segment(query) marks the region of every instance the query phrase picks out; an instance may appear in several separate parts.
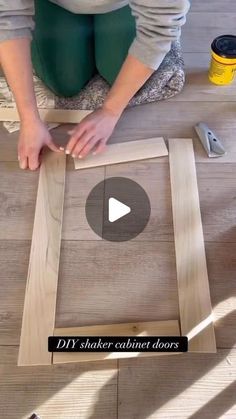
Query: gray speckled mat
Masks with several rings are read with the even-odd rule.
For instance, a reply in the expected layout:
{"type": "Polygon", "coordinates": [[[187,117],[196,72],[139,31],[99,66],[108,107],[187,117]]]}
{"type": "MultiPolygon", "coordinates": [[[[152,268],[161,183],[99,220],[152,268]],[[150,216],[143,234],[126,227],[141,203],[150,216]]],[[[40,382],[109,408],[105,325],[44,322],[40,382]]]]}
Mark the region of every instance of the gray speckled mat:
{"type": "MultiPolygon", "coordinates": [[[[166,56],[158,70],[156,71],[133,98],[130,102],[128,106],[133,106],[145,103],[157,101],[172,97],[181,91],[183,87],[185,78],[184,73],[184,64],[182,56],[180,42],[176,41],[172,45],[170,52],[166,56]]],[[[96,75],[83,89],[80,93],[72,98],[63,98],[55,97],[55,107],[58,109],[76,109],[93,110],[100,106],[103,102],[110,88],[108,84],[100,75],[96,75]]]]}

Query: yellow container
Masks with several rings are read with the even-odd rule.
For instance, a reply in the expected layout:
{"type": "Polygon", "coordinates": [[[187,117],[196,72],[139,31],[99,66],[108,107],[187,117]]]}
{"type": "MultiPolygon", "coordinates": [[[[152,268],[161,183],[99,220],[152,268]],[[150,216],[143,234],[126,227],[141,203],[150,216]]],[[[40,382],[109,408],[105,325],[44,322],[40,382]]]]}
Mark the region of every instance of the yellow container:
{"type": "Polygon", "coordinates": [[[236,73],[236,36],[232,35],[224,35],[218,37],[212,42],[211,46],[212,56],[211,63],[209,71],[209,80],[213,83],[219,85],[227,85],[232,83],[235,77],[236,73]]]}

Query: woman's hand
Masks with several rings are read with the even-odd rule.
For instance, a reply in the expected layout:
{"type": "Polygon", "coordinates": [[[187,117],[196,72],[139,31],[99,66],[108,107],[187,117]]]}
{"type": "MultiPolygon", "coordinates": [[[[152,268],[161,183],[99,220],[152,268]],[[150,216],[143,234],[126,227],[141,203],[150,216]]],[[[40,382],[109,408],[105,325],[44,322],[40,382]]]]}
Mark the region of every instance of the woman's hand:
{"type": "Polygon", "coordinates": [[[53,142],[52,138],[47,128],[41,120],[37,119],[38,120],[31,120],[26,122],[22,121],[21,126],[19,141],[18,146],[18,156],[19,164],[21,169],[26,169],[35,170],[39,167],[40,163],[40,153],[43,146],[47,146],[53,151],[59,152],[60,150],[53,142]]]}
{"type": "Polygon", "coordinates": [[[68,132],[71,136],[66,148],[66,154],[70,154],[74,157],[84,158],[92,149],[94,154],[100,153],[105,148],[106,144],[114,129],[120,117],[120,114],[115,114],[111,111],[103,107],[93,112],[87,116],[71,131],[68,132]]]}

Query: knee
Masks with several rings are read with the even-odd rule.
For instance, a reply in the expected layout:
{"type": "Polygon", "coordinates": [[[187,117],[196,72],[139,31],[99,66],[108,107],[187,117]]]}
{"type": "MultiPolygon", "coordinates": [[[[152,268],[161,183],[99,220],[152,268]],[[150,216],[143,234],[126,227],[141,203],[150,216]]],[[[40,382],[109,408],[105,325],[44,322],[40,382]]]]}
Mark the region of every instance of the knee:
{"type": "Polygon", "coordinates": [[[83,87],[82,85],[78,84],[74,84],[66,82],[67,83],[53,83],[53,86],[51,86],[51,90],[53,91],[56,96],[63,97],[67,98],[72,97],[76,95],[80,92],[83,87]]]}

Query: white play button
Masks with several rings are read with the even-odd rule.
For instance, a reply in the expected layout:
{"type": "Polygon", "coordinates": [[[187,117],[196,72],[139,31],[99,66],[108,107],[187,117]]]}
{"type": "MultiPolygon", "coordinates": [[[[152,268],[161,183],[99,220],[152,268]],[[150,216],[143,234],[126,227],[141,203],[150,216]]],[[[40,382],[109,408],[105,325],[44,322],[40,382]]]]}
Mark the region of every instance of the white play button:
{"type": "Polygon", "coordinates": [[[108,216],[109,222],[113,223],[114,222],[123,217],[131,212],[131,208],[120,201],[114,198],[109,198],[108,205],[108,216]]]}
{"type": "Polygon", "coordinates": [[[99,182],[92,190],[87,197],[85,209],[87,221],[90,226],[95,233],[104,240],[115,242],[121,242],[133,239],[144,230],[149,220],[151,209],[149,198],[141,186],[132,180],[124,177],[111,177],[99,182]]]}

